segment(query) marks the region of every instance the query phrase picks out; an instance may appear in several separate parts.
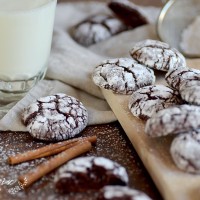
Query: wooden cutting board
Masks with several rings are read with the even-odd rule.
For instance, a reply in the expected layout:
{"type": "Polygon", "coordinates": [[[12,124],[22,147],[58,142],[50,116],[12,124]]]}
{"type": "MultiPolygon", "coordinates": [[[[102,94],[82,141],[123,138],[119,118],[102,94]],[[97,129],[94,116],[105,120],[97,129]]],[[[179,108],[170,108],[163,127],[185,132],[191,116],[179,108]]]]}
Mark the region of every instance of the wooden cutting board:
{"type": "MultiPolygon", "coordinates": [[[[168,136],[157,138],[151,138],[147,136],[144,132],[145,122],[137,118],[132,115],[128,108],[128,101],[130,97],[129,95],[125,95],[113,94],[112,91],[102,90],[103,93],[107,101],[114,112],[120,123],[130,140],[137,152],[156,185],[165,200],[200,200],[200,175],[196,175],[183,172],[176,167],[170,155],[169,150],[171,142],[174,136],[168,136]]],[[[195,68],[200,68],[200,60],[188,60],[188,66],[195,68]]],[[[157,80],[157,84],[166,84],[164,78],[164,74],[156,74],[157,80]]]]}

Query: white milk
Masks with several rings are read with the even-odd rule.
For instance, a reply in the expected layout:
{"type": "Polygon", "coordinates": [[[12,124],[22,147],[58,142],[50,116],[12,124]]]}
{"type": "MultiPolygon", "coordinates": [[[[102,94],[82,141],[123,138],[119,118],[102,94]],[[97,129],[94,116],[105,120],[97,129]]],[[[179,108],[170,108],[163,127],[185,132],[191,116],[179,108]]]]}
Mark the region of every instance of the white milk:
{"type": "Polygon", "coordinates": [[[5,81],[14,80],[24,80],[36,76],[40,72],[45,70],[50,51],[51,45],[53,26],[54,20],[54,16],[56,4],[56,0],[0,0],[0,80],[7,80],[5,81]]]}

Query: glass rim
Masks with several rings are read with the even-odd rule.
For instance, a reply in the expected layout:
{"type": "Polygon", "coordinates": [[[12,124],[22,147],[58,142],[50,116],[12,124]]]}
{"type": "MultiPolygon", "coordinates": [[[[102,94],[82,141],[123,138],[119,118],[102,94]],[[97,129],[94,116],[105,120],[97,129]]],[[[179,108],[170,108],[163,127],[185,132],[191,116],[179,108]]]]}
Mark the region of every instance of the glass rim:
{"type": "Polygon", "coordinates": [[[0,10],[0,14],[6,14],[4,13],[12,15],[13,14],[28,14],[28,13],[43,9],[54,3],[56,4],[57,2],[57,0],[46,0],[48,1],[44,3],[35,7],[26,9],[12,10],[1,10],[1,7],[0,10]]]}
{"type": "MultiPolygon", "coordinates": [[[[156,26],[156,32],[158,36],[159,39],[164,42],[169,43],[169,41],[167,41],[165,36],[163,36],[164,31],[163,30],[163,24],[165,23],[166,15],[167,17],[169,10],[170,12],[174,5],[178,2],[178,0],[168,0],[161,10],[161,11],[158,18],[156,26]]],[[[179,51],[187,58],[200,58],[199,54],[190,54],[184,53],[180,47],[175,46],[175,48],[179,51]]],[[[181,0],[179,0],[179,2],[183,3],[182,2],[181,0]]],[[[185,0],[186,2],[188,1],[186,0],[185,0]]]]}

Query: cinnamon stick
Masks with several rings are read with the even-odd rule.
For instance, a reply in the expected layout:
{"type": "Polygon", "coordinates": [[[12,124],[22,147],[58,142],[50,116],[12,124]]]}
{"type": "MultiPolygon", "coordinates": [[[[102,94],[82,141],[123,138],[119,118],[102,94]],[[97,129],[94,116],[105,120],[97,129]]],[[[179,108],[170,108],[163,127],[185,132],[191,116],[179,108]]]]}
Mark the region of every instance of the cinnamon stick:
{"type": "Polygon", "coordinates": [[[72,147],[72,146],[76,145],[78,141],[91,141],[89,142],[94,143],[97,141],[97,137],[95,136],[91,136],[87,137],[75,138],[70,140],[48,145],[45,146],[34,150],[28,151],[24,153],[20,153],[13,156],[9,156],[8,159],[8,163],[14,165],[14,164],[18,164],[23,162],[28,161],[35,159],[44,157],[52,155],[54,155],[72,147]]]}
{"type": "Polygon", "coordinates": [[[36,168],[27,173],[23,175],[20,175],[18,179],[19,182],[24,188],[29,186],[37,180],[47,174],[61,165],[74,158],[90,150],[92,147],[91,143],[89,141],[85,140],[85,141],[78,142],[76,145],[60,153],[54,157],[45,162],[44,162],[36,167],[36,168]]]}

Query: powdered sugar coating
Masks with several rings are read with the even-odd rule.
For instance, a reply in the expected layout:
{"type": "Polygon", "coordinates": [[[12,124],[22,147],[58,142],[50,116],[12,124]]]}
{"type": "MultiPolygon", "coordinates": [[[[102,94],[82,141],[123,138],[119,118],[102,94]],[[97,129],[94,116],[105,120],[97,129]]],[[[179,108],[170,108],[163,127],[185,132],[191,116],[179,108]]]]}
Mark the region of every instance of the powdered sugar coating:
{"type": "Polygon", "coordinates": [[[81,132],[86,126],[88,122],[88,114],[86,109],[80,101],[73,97],[60,93],[50,96],[44,97],[39,99],[34,103],[27,107],[22,114],[22,119],[23,123],[27,126],[28,130],[32,136],[38,139],[50,141],[58,141],[67,139],[73,137],[81,132]]]}
{"type": "Polygon", "coordinates": [[[78,24],[73,28],[72,33],[72,37],[79,43],[85,46],[89,46],[96,43],[106,39],[110,37],[123,31],[127,30],[127,27],[118,19],[116,17],[103,14],[97,14],[99,15],[94,15],[89,17],[78,24]]]}
{"type": "Polygon", "coordinates": [[[200,130],[196,130],[196,131],[189,132],[184,134],[181,134],[174,139],[171,145],[170,152],[173,159],[177,167],[185,171],[195,173],[200,173],[200,130]]]}
{"type": "Polygon", "coordinates": [[[144,193],[135,189],[132,189],[128,187],[120,186],[105,186],[100,192],[100,194],[97,199],[98,200],[125,200],[123,199],[130,200],[151,200],[151,198],[149,197],[144,193]]]}
{"type": "Polygon", "coordinates": [[[200,82],[200,70],[189,68],[191,69],[185,68],[178,68],[180,69],[175,69],[170,71],[165,75],[165,79],[168,84],[168,85],[177,90],[179,90],[181,85],[185,83],[186,82],[190,82],[192,80],[199,80],[200,82]]]}
{"type": "Polygon", "coordinates": [[[185,89],[180,91],[181,97],[182,99],[191,104],[200,105],[200,92],[199,94],[200,89],[200,85],[196,85],[198,86],[183,88],[185,89]]]}
{"type": "Polygon", "coordinates": [[[200,70],[196,69],[179,68],[181,69],[176,69],[171,71],[166,74],[165,79],[168,84],[169,85],[179,91],[182,99],[187,102],[192,104],[199,105],[200,105],[200,96],[199,92],[200,88],[200,70]]]}
{"type": "Polygon", "coordinates": [[[149,119],[147,121],[145,128],[145,133],[150,136],[153,137],[164,136],[170,134],[177,134],[183,132],[194,130],[200,128],[200,107],[198,106],[192,105],[188,105],[184,104],[184,105],[175,106],[164,109],[159,111],[155,114],[149,119]]]}
{"type": "Polygon", "coordinates": [[[200,105],[200,81],[194,80],[190,80],[192,81],[188,81],[181,85],[180,90],[180,92],[179,90],[182,99],[191,104],[200,105]]]}
{"type": "Polygon", "coordinates": [[[93,79],[94,83],[100,87],[111,90],[116,93],[127,94],[132,94],[132,92],[140,88],[141,87],[154,84],[155,80],[155,76],[153,70],[150,69],[138,63],[134,60],[129,58],[117,58],[115,59],[109,59],[104,61],[94,69],[93,75],[93,79]]]}
{"type": "Polygon", "coordinates": [[[109,170],[114,174],[122,179],[124,183],[128,183],[128,176],[126,171],[124,167],[121,166],[117,163],[109,159],[102,157],[97,157],[92,156],[88,157],[82,157],[74,159],[68,162],[67,164],[60,168],[57,174],[57,176],[55,176],[55,181],[59,180],[61,178],[66,177],[73,176],[73,173],[87,173],[88,171],[88,169],[92,169],[94,165],[95,166],[104,168],[106,171],[109,170]]]}
{"type": "Polygon", "coordinates": [[[157,70],[165,71],[169,71],[178,68],[187,66],[186,65],[186,61],[183,55],[177,50],[173,48],[172,48],[167,44],[166,43],[155,40],[151,40],[147,40],[141,41],[135,44],[130,53],[131,56],[140,63],[157,70]]]}
{"type": "Polygon", "coordinates": [[[180,104],[182,102],[180,97],[178,93],[170,88],[163,85],[151,85],[153,86],[149,86],[143,87],[135,91],[131,96],[129,100],[129,105],[128,105],[130,110],[133,115],[141,119],[145,120],[151,117],[152,115],[160,110],[164,109],[176,104],[180,104]]]}
{"type": "Polygon", "coordinates": [[[56,174],[55,177],[54,181],[58,190],[64,192],[69,190],[64,188],[67,186],[61,184],[66,183],[71,183],[72,190],[75,191],[83,191],[102,188],[105,185],[119,184],[120,185],[127,185],[128,183],[128,175],[125,168],[120,165],[117,163],[109,159],[102,157],[97,157],[92,156],[88,157],[81,157],[74,159],[70,161],[59,169],[56,174]]]}
{"type": "MultiPolygon", "coordinates": [[[[138,157],[129,140],[125,137],[119,124],[117,123],[110,123],[99,126],[97,125],[93,126],[89,126],[84,129],[82,135],[89,136],[96,135],[98,139],[96,145],[86,154],[89,156],[103,156],[116,161],[123,165],[126,169],[129,175],[130,183],[129,181],[129,186],[133,187],[137,187],[146,192],[151,194],[155,199],[159,199],[160,196],[150,192],[155,189],[155,188],[152,182],[148,176],[144,176],[145,171],[144,167],[138,157]],[[142,181],[142,186],[141,182],[137,183],[138,179],[142,181]]],[[[17,181],[19,174],[29,171],[39,164],[40,164],[49,158],[44,158],[38,159],[13,166],[7,164],[7,160],[9,155],[15,155],[19,153],[25,152],[29,150],[33,150],[46,145],[46,142],[41,142],[34,140],[29,134],[25,134],[22,132],[3,132],[0,136],[0,153],[1,161],[0,166],[1,170],[0,179],[6,178],[6,180],[13,180],[17,181]]],[[[55,191],[54,179],[55,173],[50,173],[39,180],[27,191],[22,190],[12,195],[8,191],[14,187],[13,185],[7,186],[1,186],[1,199],[6,200],[10,199],[12,197],[17,199],[40,200],[56,200],[63,200],[66,196],[59,194],[55,191]]],[[[72,193],[68,194],[67,198],[77,200],[93,200],[97,195],[99,191],[93,191],[85,193],[72,193]]]]}

